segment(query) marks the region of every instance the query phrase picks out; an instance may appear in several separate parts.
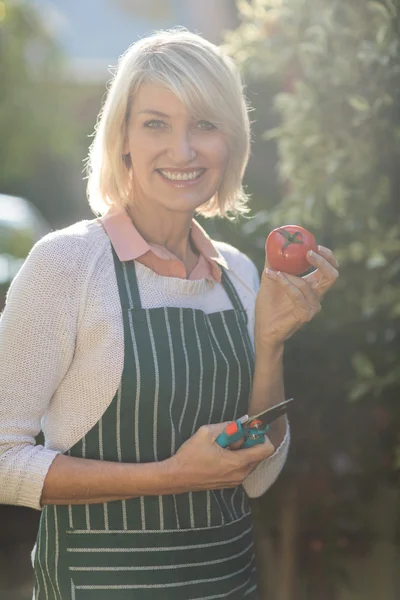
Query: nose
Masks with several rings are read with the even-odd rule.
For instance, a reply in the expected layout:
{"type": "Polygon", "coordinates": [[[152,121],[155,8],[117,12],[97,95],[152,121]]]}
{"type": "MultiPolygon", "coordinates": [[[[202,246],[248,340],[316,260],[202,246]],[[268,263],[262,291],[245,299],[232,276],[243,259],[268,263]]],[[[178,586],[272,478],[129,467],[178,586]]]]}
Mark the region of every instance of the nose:
{"type": "Polygon", "coordinates": [[[168,149],[168,157],[177,166],[183,166],[192,161],[196,155],[196,151],[193,145],[192,137],[190,131],[183,131],[174,133],[171,137],[168,149]]]}

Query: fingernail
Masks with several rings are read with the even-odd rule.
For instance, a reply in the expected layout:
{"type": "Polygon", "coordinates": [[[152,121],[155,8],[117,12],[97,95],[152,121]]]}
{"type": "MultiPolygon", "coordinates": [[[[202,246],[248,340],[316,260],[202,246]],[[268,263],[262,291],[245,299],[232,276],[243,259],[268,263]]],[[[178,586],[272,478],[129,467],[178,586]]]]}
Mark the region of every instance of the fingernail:
{"type": "Polygon", "coordinates": [[[272,276],[276,275],[273,273],[275,272],[267,268],[265,270],[266,275],[268,276],[268,275],[272,276]]]}
{"type": "Polygon", "coordinates": [[[307,252],[307,255],[310,257],[314,257],[316,255],[314,251],[310,250],[307,252]]]}

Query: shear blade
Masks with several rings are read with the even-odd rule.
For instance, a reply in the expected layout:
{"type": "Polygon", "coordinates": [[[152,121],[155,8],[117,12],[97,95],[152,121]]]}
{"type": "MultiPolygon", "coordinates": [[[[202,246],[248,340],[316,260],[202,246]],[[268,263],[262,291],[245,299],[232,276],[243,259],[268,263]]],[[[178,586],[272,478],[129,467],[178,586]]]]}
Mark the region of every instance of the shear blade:
{"type": "Polygon", "coordinates": [[[261,420],[264,426],[270,423],[280,416],[286,413],[288,404],[289,404],[295,399],[290,398],[261,412],[256,415],[250,417],[246,420],[241,423],[245,427],[249,424],[254,420],[257,419],[261,420]]]}

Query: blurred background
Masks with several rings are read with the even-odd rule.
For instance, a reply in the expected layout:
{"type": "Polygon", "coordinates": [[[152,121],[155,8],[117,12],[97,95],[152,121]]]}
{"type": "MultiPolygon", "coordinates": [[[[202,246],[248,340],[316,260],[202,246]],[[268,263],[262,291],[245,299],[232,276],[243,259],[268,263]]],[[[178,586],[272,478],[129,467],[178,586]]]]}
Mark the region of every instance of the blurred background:
{"type": "MultiPolygon", "coordinates": [[[[400,0],[112,0],[0,0],[0,306],[3,310],[6,291],[33,244],[45,234],[82,219],[94,219],[85,199],[84,161],[113,66],[129,45],[155,29],[182,25],[225,47],[242,71],[252,112],[253,147],[244,183],[252,196],[251,217],[234,222],[199,219],[212,237],[231,243],[250,256],[262,271],[266,236],[273,227],[294,222],[312,230],[319,243],[334,249],[341,266],[341,278],[325,300],[323,312],[287,343],[285,362],[286,395],[297,399],[291,410],[292,443],[285,471],[265,496],[252,502],[255,526],[261,600],[400,600],[400,285],[400,0]]],[[[0,600],[29,600],[32,587],[31,555],[40,513],[26,508],[0,506],[0,600]]]]}

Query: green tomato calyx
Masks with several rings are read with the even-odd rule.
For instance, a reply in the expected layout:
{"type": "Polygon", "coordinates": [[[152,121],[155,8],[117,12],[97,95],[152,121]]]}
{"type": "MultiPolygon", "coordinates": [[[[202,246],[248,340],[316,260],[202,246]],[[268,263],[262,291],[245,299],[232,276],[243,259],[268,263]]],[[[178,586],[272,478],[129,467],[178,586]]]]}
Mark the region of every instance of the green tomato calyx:
{"type": "Polygon", "coordinates": [[[301,244],[305,243],[298,237],[299,235],[301,239],[301,233],[297,231],[291,234],[291,233],[284,229],[279,229],[278,232],[284,237],[286,241],[282,248],[282,255],[284,255],[284,251],[289,245],[293,243],[296,244],[301,244]]]}

